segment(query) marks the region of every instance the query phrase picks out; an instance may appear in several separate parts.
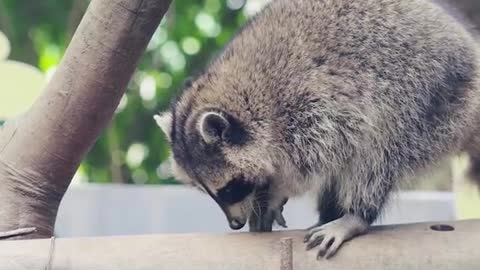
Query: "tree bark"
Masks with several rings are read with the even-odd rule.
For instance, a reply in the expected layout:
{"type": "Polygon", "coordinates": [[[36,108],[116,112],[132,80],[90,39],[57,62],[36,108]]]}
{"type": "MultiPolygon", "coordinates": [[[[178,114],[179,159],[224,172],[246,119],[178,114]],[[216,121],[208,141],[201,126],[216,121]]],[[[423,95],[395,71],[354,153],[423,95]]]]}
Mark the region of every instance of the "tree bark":
{"type": "Polygon", "coordinates": [[[26,113],[12,120],[7,121],[0,131],[0,231],[10,230],[27,227],[36,227],[36,233],[19,236],[19,238],[39,238],[52,236],[58,206],[72,178],[82,159],[111,119],[118,104],[135,69],[137,63],[160,21],[167,10],[171,0],[92,0],[55,74],[38,99],[26,113]]]}
{"type": "Polygon", "coordinates": [[[449,222],[450,227],[435,226],[435,228],[455,229],[451,231],[435,231],[430,228],[436,223],[426,223],[376,227],[369,233],[344,243],[336,255],[328,260],[316,260],[317,250],[306,251],[303,241],[304,231],[288,231],[258,234],[238,233],[223,235],[198,234],[178,235],[161,235],[83,238],[70,238],[0,242],[0,263],[2,269],[17,270],[37,269],[66,270],[72,269],[83,270],[117,269],[169,270],[301,270],[319,269],[338,270],[352,269],[365,270],[400,270],[411,269],[434,270],[480,270],[480,250],[478,246],[480,239],[480,220],[449,222]]]}

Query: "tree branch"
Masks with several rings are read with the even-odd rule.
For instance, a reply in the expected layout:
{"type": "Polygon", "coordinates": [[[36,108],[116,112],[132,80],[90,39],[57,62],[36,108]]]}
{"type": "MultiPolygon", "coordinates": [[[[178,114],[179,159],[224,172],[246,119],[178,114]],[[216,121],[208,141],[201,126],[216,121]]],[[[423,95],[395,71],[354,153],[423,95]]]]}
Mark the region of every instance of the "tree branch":
{"type": "Polygon", "coordinates": [[[32,227],[33,228],[21,228],[14,230],[4,232],[0,232],[0,239],[4,239],[12,237],[18,237],[16,236],[31,234],[36,232],[36,228],[32,227]]]}
{"type": "Polygon", "coordinates": [[[53,233],[53,226],[58,206],[80,162],[110,120],[124,92],[139,59],[152,35],[170,4],[170,0],[93,0],[79,26],[55,74],[40,97],[26,114],[14,120],[7,122],[0,134],[0,231],[15,229],[21,227],[37,227],[37,232],[23,237],[50,237],[53,233]]]}

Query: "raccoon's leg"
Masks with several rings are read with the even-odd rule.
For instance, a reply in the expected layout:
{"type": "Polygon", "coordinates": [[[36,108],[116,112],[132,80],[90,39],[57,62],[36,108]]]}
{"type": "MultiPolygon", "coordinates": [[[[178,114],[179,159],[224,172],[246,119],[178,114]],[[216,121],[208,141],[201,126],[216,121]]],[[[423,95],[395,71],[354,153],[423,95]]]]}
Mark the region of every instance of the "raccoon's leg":
{"type": "Polygon", "coordinates": [[[271,232],[273,228],[273,223],[275,222],[282,227],[286,228],[286,222],[283,216],[283,207],[287,202],[289,198],[279,195],[279,193],[271,190],[271,186],[268,186],[256,191],[254,201],[253,210],[251,215],[249,218],[249,232],[271,232]]]}
{"type": "MultiPolygon", "coordinates": [[[[393,180],[384,176],[390,174],[385,170],[382,174],[371,173],[366,179],[368,181],[360,181],[353,186],[348,188],[352,191],[347,195],[352,197],[354,202],[354,206],[347,208],[341,207],[343,215],[339,218],[322,225],[311,228],[305,236],[304,241],[307,245],[307,251],[319,245],[319,250],[317,258],[322,257],[328,258],[334,255],[338,249],[344,242],[367,232],[369,227],[377,217],[392,188],[393,180]]],[[[338,205],[344,205],[340,198],[339,198],[338,205]]]]}
{"type": "Polygon", "coordinates": [[[317,223],[307,229],[310,230],[314,228],[330,222],[339,218],[343,216],[343,211],[342,207],[338,204],[337,192],[334,186],[330,186],[318,196],[317,208],[319,215],[319,219],[317,223]]]}
{"type": "Polygon", "coordinates": [[[287,228],[286,222],[283,216],[283,207],[289,199],[285,199],[280,206],[275,208],[269,207],[263,207],[255,209],[254,213],[250,216],[249,223],[249,232],[271,232],[273,229],[273,225],[275,221],[279,226],[287,228]]]}
{"type": "Polygon", "coordinates": [[[273,207],[265,206],[255,207],[253,212],[249,219],[249,232],[271,232],[273,228],[273,223],[275,222],[279,225],[285,228],[287,227],[286,222],[283,216],[283,207],[289,199],[284,199],[284,200],[279,207],[273,207]]]}
{"type": "Polygon", "coordinates": [[[480,189],[480,135],[477,135],[480,133],[480,129],[464,148],[467,153],[469,154],[470,158],[470,167],[468,170],[468,175],[471,181],[472,180],[480,189]]]}

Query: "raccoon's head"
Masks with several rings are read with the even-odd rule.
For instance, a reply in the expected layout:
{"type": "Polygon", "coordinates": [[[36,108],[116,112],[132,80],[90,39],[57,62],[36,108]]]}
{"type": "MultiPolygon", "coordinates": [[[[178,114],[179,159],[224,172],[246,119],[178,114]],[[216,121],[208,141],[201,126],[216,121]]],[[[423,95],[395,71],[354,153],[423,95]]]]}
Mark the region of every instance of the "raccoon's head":
{"type": "Polygon", "coordinates": [[[226,216],[230,227],[235,230],[241,229],[246,223],[254,208],[254,198],[257,191],[264,190],[269,184],[269,180],[273,170],[265,145],[265,141],[258,137],[258,130],[252,125],[247,124],[234,114],[220,109],[211,108],[190,109],[186,111],[174,106],[173,111],[154,116],[157,123],[161,128],[170,142],[173,154],[172,170],[176,179],[196,187],[210,195],[222,209],[226,216]]]}
{"type": "MultiPolygon", "coordinates": [[[[255,30],[248,26],[242,30],[236,36],[196,79],[189,82],[174,102],[170,111],[154,117],[170,141],[173,154],[173,171],[177,179],[200,187],[214,199],[224,212],[232,229],[240,229],[245,225],[253,210],[257,208],[256,201],[264,200],[266,187],[272,187],[272,181],[278,181],[276,175],[284,156],[281,133],[283,126],[276,118],[281,110],[276,102],[286,76],[282,74],[274,76],[269,71],[278,58],[271,58],[271,51],[278,52],[265,44],[266,39],[255,30]]],[[[289,55],[280,51],[279,55],[289,55]]]]}

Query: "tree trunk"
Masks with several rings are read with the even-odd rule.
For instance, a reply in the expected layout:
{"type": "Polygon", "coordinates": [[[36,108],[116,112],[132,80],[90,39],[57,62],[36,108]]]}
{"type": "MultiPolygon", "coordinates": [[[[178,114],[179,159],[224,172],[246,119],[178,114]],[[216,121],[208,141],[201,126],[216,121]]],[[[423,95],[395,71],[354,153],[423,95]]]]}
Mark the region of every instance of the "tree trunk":
{"type": "Polygon", "coordinates": [[[20,236],[17,238],[39,238],[52,236],[58,206],[72,178],[82,159],[111,119],[131,77],[138,61],[172,0],[93,0],[79,26],[55,74],[41,95],[28,112],[15,119],[7,121],[0,131],[0,231],[10,230],[27,227],[35,227],[37,232],[20,236]]]}

